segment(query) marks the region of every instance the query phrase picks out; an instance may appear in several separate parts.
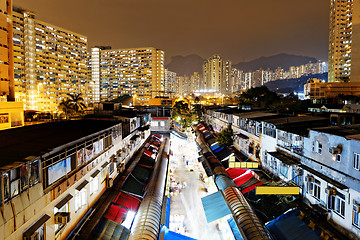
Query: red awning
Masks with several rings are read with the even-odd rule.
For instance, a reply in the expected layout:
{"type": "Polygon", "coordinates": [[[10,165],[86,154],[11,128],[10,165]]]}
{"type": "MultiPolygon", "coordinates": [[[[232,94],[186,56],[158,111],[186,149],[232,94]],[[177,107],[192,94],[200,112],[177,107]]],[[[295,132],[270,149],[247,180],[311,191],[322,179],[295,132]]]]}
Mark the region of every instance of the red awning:
{"type": "Polygon", "coordinates": [[[133,196],[129,194],[123,193],[121,192],[117,197],[115,201],[113,202],[120,206],[124,208],[126,208],[132,211],[136,211],[138,208],[140,204],[141,199],[139,197],[133,196]]]}
{"type": "Polygon", "coordinates": [[[243,174],[247,171],[247,169],[237,168],[230,168],[226,169],[226,171],[229,175],[231,179],[233,179],[243,174]]]}
{"type": "Polygon", "coordinates": [[[252,185],[241,190],[242,193],[244,194],[255,189],[257,185],[258,186],[262,185],[262,183],[263,182],[259,181],[258,182],[252,185]]]}
{"type": "Polygon", "coordinates": [[[245,183],[251,179],[254,175],[252,171],[250,170],[247,171],[243,174],[233,179],[236,185],[239,186],[245,183]]]}
{"type": "Polygon", "coordinates": [[[145,155],[151,157],[153,156],[153,153],[146,149],[144,152],[145,155]]]}
{"type": "Polygon", "coordinates": [[[114,205],[116,204],[111,204],[109,208],[104,216],[106,218],[110,220],[114,221],[118,223],[122,223],[124,216],[127,212],[128,210],[125,209],[120,207],[121,206],[114,205]]]}

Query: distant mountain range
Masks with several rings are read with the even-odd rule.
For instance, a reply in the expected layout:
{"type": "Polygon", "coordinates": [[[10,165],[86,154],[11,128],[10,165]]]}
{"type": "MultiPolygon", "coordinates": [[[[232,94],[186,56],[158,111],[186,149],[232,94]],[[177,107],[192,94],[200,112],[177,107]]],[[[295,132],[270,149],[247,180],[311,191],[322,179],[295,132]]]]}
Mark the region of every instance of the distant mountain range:
{"type": "Polygon", "coordinates": [[[187,75],[189,76],[196,72],[202,73],[202,67],[204,60],[203,58],[195,54],[193,54],[186,56],[182,56],[180,55],[171,57],[171,62],[165,66],[165,67],[171,71],[175,72],[180,75],[187,75]]]}
{"type": "MultiPolygon", "coordinates": [[[[246,62],[242,62],[231,65],[234,67],[245,72],[254,71],[261,68],[264,69],[271,68],[269,69],[274,70],[279,66],[286,70],[288,70],[290,66],[299,66],[307,63],[311,61],[313,63],[317,62],[317,59],[313,57],[301,56],[282,53],[275,55],[266,57],[262,57],[246,62]]],[[[191,75],[195,72],[202,73],[202,66],[205,59],[195,54],[193,54],[186,56],[173,56],[170,63],[166,65],[166,68],[170,70],[175,72],[180,75],[191,75]]]]}

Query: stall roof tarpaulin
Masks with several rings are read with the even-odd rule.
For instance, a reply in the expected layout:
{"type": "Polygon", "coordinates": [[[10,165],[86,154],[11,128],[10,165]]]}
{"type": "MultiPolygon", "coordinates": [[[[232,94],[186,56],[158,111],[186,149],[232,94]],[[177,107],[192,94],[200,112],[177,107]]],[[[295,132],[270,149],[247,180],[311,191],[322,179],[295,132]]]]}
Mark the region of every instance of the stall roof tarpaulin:
{"type": "Polygon", "coordinates": [[[111,204],[109,208],[104,216],[105,218],[109,219],[118,223],[122,223],[123,219],[127,212],[127,210],[118,206],[115,204],[111,204]]]}
{"type": "Polygon", "coordinates": [[[191,238],[180,234],[169,230],[166,226],[162,226],[159,238],[159,240],[196,240],[193,238],[191,238]]]}
{"type": "Polygon", "coordinates": [[[219,191],[202,198],[201,199],[205,213],[208,224],[209,223],[221,218],[231,213],[228,206],[225,201],[224,197],[220,191],[219,191]]]}
{"type": "Polygon", "coordinates": [[[135,211],[137,210],[140,204],[141,199],[138,197],[134,196],[130,194],[125,194],[127,193],[120,192],[120,193],[117,197],[114,202],[115,203],[120,206],[124,208],[126,208],[130,210],[135,211]]]}
{"type": "Polygon", "coordinates": [[[97,226],[94,230],[92,235],[92,239],[111,240],[126,240],[128,239],[130,234],[130,230],[129,230],[120,224],[111,220],[104,218],[102,218],[97,226]]]}
{"type": "Polygon", "coordinates": [[[300,219],[296,216],[301,211],[297,210],[292,210],[285,213],[281,215],[275,219],[267,223],[266,226],[272,235],[278,240],[304,240],[302,239],[311,240],[321,240],[322,238],[320,237],[321,231],[320,229],[315,229],[315,231],[310,228],[300,219]]]}

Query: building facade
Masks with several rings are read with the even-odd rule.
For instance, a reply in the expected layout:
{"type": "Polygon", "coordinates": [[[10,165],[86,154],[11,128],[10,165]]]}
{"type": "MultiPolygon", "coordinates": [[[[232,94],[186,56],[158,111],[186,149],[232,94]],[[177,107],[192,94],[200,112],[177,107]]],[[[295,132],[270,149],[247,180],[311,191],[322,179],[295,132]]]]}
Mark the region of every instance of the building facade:
{"type": "Polygon", "coordinates": [[[348,239],[357,239],[360,234],[360,201],[360,155],[359,151],[360,147],[360,124],[341,126],[334,126],[328,127],[329,119],[308,116],[286,117],[272,113],[254,111],[238,113],[227,113],[222,110],[214,110],[208,109],[205,114],[205,121],[212,125],[215,131],[220,131],[231,124],[234,133],[233,137],[234,145],[244,156],[243,162],[249,160],[259,162],[264,170],[276,176],[291,185],[299,186],[301,199],[311,207],[313,211],[327,219],[329,223],[339,231],[346,235],[348,239]]]}
{"type": "Polygon", "coordinates": [[[24,126],[24,119],[23,102],[15,102],[14,72],[13,44],[13,33],[12,10],[12,0],[2,0],[0,3],[0,130],[15,127],[24,126]]]}
{"type": "Polygon", "coordinates": [[[58,111],[58,106],[61,100],[71,93],[81,94],[87,101],[88,83],[86,77],[87,37],[61,28],[39,20],[35,18],[35,14],[29,11],[15,8],[13,14],[14,65],[15,89],[15,93],[16,101],[24,102],[25,106],[25,110],[34,110],[52,112],[58,111]]]}
{"type": "Polygon", "coordinates": [[[360,4],[358,1],[348,0],[344,1],[338,0],[330,0],[330,14],[329,37],[329,71],[328,82],[335,82],[339,81],[344,82],[360,82],[360,19],[359,15],[360,11],[360,4]]]}
{"type": "Polygon", "coordinates": [[[140,104],[148,104],[149,99],[158,96],[168,95],[165,90],[166,84],[164,62],[164,51],[152,47],[144,48],[118,49],[117,50],[97,47],[91,49],[91,82],[93,90],[93,101],[109,101],[126,94],[136,97],[136,102],[140,104]]]}
{"type": "Polygon", "coordinates": [[[111,187],[113,179],[124,170],[126,164],[132,156],[140,147],[150,134],[150,130],[139,131],[140,122],[146,124],[149,119],[148,113],[142,121],[138,117],[113,121],[85,120],[45,124],[29,126],[27,130],[20,128],[10,132],[3,131],[3,136],[8,138],[9,142],[16,145],[21,138],[22,151],[17,154],[12,153],[11,147],[3,147],[1,151],[3,156],[8,156],[7,161],[1,163],[1,205],[4,213],[1,218],[0,229],[0,239],[65,239],[80,220],[107,188],[111,187]],[[26,131],[36,131],[39,138],[35,138],[26,131]],[[51,148],[51,150],[40,151],[39,146],[51,148]],[[79,131],[80,126],[84,131],[79,131]],[[44,141],[40,146],[39,141],[44,141]]]}
{"type": "Polygon", "coordinates": [[[223,94],[230,94],[232,89],[231,82],[232,84],[231,76],[232,72],[231,67],[231,61],[225,61],[218,55],[214,55],[203,63],[203,80],[201,85],[202,91],[209,92],[215,92],[223,94]]]}
{"type": "Polygon", "coordinates": [[[176,83],[177,85],[176,78],[177,74],[174,72],[170,71],[167,69],[165,69],[165,82],[164,86],[165,96],[167,96],[171,97],[175,95],[176,91],[176,83]]]}

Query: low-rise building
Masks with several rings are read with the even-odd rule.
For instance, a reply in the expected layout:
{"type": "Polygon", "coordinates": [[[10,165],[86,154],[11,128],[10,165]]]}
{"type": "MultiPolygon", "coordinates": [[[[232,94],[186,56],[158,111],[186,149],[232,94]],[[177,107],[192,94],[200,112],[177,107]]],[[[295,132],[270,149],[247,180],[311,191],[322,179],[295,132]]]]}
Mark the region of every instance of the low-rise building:
{"type": "Polygon", "coordinates": [[[226,119],[232,119],[232,123],[234,146],[250,160],[260,162],[263,169],[291,185],[299,186],[299,190],[303,200],[313,209],[315,215],[318,214],[350,239],[357,239],[360,234],[360,170],[360,124],[337,126],[328,126],[330,122],[328,118],[309,116],[285,116],[268,112],[254,111],[223,115],[224,109],[206,111],[205,119],[208,123],[216,125],[213,130],[218,131],[220,125],[224,127],[227,123],[226,119]]]}
{"type": "Polygon", "coordinates": [[[0,165],[1,187],[0,196],[3,215],[0,216],[0,239],[65,239],[78,222],[107,188],[111,187],[113,179],[121,172],[132,155],[142,144],[149,135],[151,131],[140,128],[130,128],[130,125],[123,124],[119,121],[101,120],[80,120],[74,121],[41,124],[3,131],[0,137],[0,154],[2,158],[0,165]],[[130,131],[125,131],[128,127],[130,131]]]}

